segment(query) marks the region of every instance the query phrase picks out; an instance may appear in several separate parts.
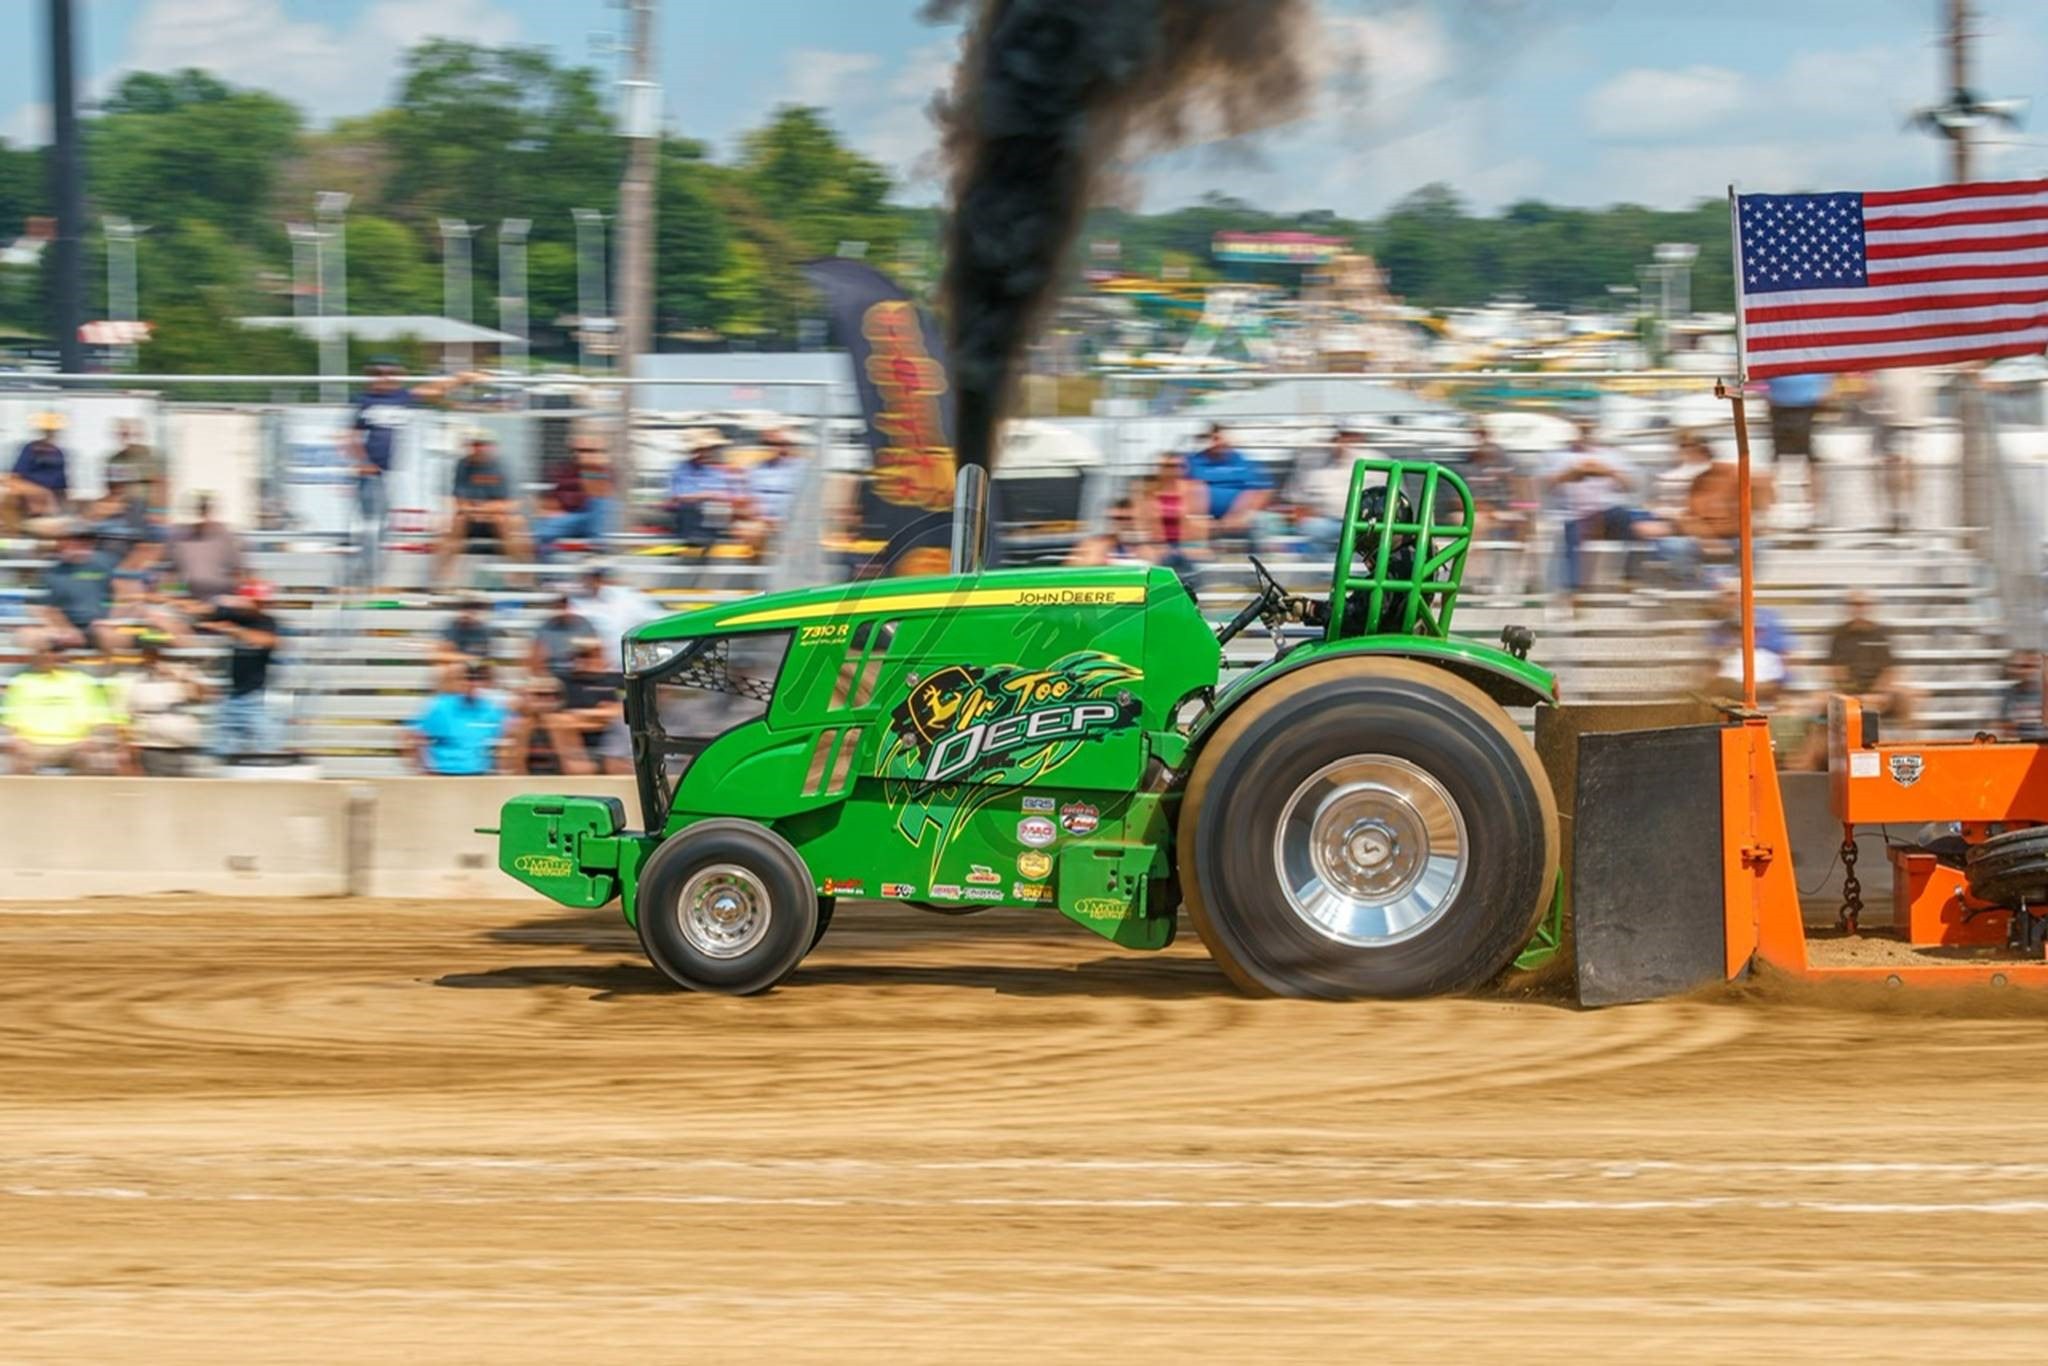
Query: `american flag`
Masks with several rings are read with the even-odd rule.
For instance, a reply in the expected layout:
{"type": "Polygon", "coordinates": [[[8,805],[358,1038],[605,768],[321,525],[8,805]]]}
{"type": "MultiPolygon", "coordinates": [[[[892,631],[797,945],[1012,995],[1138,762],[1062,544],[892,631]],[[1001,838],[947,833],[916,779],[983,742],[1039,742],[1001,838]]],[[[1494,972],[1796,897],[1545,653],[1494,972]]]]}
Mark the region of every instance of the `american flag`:
{"type": "Polygon", "coordinates": [[[1746,375],[1761,379],[1779,375],[1931,365],[2040,352],[2048,345],[2048,180],[1964,184],[1885,192],[1738,196],[1735,215],[1746,375]]]}

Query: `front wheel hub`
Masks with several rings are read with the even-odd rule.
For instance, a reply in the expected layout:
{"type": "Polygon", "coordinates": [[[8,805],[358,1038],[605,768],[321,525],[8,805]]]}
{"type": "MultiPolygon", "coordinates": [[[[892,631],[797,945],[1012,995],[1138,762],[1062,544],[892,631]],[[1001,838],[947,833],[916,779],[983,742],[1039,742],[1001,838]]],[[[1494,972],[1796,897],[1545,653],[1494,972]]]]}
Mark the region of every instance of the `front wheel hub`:
{"type": "Polygon", "coordinates": [[[698,870],[686,880],[679,896],[678,925],[691,948],[713,959],[736,959],[759,944],[766,935],[771,916],[769,898],[763,882],[752,872],[735,864],[719,863],[698,870]]]}

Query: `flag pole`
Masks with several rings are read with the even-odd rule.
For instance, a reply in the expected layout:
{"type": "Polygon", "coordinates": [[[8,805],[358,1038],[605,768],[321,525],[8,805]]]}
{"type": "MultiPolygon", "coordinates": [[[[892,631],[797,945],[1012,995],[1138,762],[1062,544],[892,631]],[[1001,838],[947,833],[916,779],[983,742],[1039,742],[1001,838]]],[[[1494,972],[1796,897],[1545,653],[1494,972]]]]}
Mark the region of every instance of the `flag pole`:
{"type": "Polygon", "coordinates": [[[1753,714],[1758,707],[1755,652],[1756,618],[1755,600],[1752,465],[1746,415],[1747,366],[1744,287],[1746,283],[1737,188],[1732,182],[1728,189],[1734,275],[1738,353],[1736,380],[1732,392],[1726,384],[1717,385],[1717,394],[1731,401],[1738,463],[1738,551],[1743,707],[1753,714]]]}

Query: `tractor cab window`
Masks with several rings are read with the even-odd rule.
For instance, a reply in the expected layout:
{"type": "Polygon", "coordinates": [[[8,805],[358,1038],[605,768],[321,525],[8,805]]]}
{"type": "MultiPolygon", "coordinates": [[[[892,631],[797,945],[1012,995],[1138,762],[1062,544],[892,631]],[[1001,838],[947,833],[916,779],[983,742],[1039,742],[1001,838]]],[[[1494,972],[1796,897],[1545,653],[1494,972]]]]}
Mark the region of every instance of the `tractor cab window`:
{"type": "Polygon", "coordinates": [[[681,777],[698,755],[717,737],[766,714],[791,637],[789,632],[708,638],[691,643],[682,654],[655,673],[637,681],[633,698],[636,764],[650,821],[665,814],[681,777]]]}

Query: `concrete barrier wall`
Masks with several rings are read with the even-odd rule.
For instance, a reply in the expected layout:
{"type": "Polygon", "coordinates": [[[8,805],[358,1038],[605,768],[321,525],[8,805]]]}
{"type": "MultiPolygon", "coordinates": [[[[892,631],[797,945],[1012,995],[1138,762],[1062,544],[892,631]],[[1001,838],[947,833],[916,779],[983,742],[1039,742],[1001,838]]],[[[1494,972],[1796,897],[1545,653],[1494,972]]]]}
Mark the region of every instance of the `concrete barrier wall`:
{"type": "MultiPolygon", "coordinates": [[[[456,900],[539,900],[538,896],[496,870],[496,841],[473,830],[495,825],[502,802],[521,793],[565,791],[620,798],[637,821],[638,797],[631,778],[537,778],[410,778],[353,782],[242,781],[0,777],[0,901],[190,892],[222,896],[300,897],[349,895],[456,900]]],[[[1800,885],[1825,895],[1839,895],[1839,869],[1823,881],[1841,837],[1828,812],[1825,776],[1789,773],[1783,781],[1800,885]]],[[[1883,916],[1891,878],[1880,850],[1871,841],[1859,871],[1873,915],[1883,916]]]]}
{"type": "Polygon", "coordinates": [[[352,806],[356,795],[349,785],[317,782],[28,777],[3,777],[0,785],[0,899],[20,900],[188,892],[221,896],[308,897],[345,895],[350,891],[352,806]]]}
{"type": "Polygon", "coordinates": [[[369,780],[355,785],[366,794],[358,829],[353,891],[365,896],[461,900],[542,898],[496,869],[496,839],[474,833],[476,828],[497,826],[501,803],[520,794],[538,792],[620,797],[625,803],[631,822],[638,824],[638,794],[632,778],[503,777],[499,778],[408,778],[369,780]]]}

